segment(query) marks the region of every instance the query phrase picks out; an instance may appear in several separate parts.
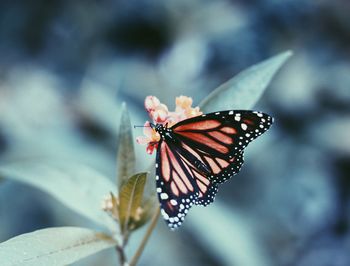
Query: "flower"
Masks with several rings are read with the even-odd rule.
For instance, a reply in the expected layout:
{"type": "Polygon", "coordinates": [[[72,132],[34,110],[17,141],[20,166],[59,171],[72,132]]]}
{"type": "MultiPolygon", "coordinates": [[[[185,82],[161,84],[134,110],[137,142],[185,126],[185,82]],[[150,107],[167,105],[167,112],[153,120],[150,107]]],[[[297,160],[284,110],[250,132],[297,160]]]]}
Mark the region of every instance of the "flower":
{"type": "MultiPolygon", "coordinates": [[[[199,107],[192,108],[193,99],[189,97],[180,95],[182,96],[176,97],[175,101],[176,107],[174,112],[169,112],[167,106],[161,103],[157,97],[153,96],[147,96],[144,103],[146,111],[148,112],[150,117],[154,123],[163,124],[168,124],[168,128],[169,127],[185,119],[201,115],[199,107]]],[[[147,145],[146,149],[147,153],[152,154],[155,148],[157,149],[160,138],[159,134],[150,126],[151,122],[145,121],[144,128],[143,132],[145,136],[141,136],[137,137],[136,141],[140,144],[147,145]]]]}
{"type": "Polygon", "coordinates": [[[146,150],[148,154],[152,154],[154,150],[154,149],[158,147],[158,143],[160,139],[160,135],[153,129],[151,128],[150,123],[149,121],[146,121],[144,125],[144,129],[143,132],[145,136],[140,136],[136,138],[137,143],[143,145],[147,144],[146,150]]]}
{"type": "Polygon", "coordinates": [[[185,119],[201,115],[203,113],[199,111],[199,107],[192,108],[192,105],[193,101],[191,97],[184,96],[180,95],[182,96],[176,97],[176,106],[175,113],[178,115],[176,123],[185,119]]]}
{"type": "Polygon", "coordinates": [[[168,109],[166,105],[160,103],[159,99],[157,97],[153,96],[147,96],[145,100],[145,108],[154,122],[158,123],[162,123],[165,121],[166,121],[168,114],[168,109]]]}

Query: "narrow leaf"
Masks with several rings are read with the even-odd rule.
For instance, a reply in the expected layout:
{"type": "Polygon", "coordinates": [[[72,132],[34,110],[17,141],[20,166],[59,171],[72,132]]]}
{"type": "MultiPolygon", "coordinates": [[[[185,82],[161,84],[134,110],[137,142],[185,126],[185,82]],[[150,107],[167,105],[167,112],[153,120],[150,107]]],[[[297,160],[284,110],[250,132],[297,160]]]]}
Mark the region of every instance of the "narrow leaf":
{"type": "Polygon", "coordinates": [[[93,231],[89,229],[76,227],[57,227],[55,228],[48,228],[17,236],[6,241],[0,244],[0,260],[2,266],[32,266],[44,266],[48,265],[52,266],[65,265],[70,264],[83,258],[98,252],[102,250],[117,245],[114,239],[107,235],[93,231]]]}
{"type": "Polygon", "coordinates": [[[253,66],[243,71],[225,83],[220,86],[211,93],[199,104],[201,110],[205,113],[221,110],[240,109],[250,109],[255,105],[276,73],[292,54],[291,50],[280,54],[253,66]]]}
{"type": "Polygon", "coordinates": [[[157,194],[155,193],[150,197],[143,203],[142,204],[141,212],[138,218],[132,221],[132,229],[135,230],[139,228],[148,222],[152,216],[155,211],[159,208],[159,204],[155,196],[157,194]]]}
{"type": "Polygon", "coordinates": [[[71,209],[95,222],[112,230],[115,230],[116,225],[113,219],[101,209],[102,202],[105,196],[112,192],[116,195],[115,185],[104,176],[90,167],[84,165],[66,162],[42,162],[24,161],[22,162],[9,163],[5,165],[0,165],[0,175],[11,180],[20,181],[38,188],[48,193],[71,209]]]}
{"type": "Polygon", "coordinates": [[[134,143],[131,124],[128,111],[124,102],[122,105],[122,114],[121,114],[118,139],[117,165],[117,179],[118,187],[120,188],[127,178],[133,174],[135,170],[135,156],[134,143]]]}
{"type": "Polygon", "coordinates": [[[127,180],[125,184],[122,186],[119,197],[119,216],[121,229],[124,233],[128,229],[130,221],[134,220],[138,220],[139,216],[139,212],[141,211],[141,205],[143,194],[145,183],[146,183],[147,173],[140,173],[136,174],[127,180]]]}

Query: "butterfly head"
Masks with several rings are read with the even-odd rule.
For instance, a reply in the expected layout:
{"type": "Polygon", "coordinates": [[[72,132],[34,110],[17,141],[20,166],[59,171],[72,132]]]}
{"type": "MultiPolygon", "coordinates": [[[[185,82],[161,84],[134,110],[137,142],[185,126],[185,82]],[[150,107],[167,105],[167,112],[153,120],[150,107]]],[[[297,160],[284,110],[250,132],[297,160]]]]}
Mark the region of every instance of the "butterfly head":
{"type": "Polygon", "coordinates": [[[155,124],[151,123],[150,125],[152,129],[153,129],[160,135],[163,140],[164,138],[169,136],[171,131],[168,127],[168,126],[167,122],[165,125],[161,124],[155,124]]]}

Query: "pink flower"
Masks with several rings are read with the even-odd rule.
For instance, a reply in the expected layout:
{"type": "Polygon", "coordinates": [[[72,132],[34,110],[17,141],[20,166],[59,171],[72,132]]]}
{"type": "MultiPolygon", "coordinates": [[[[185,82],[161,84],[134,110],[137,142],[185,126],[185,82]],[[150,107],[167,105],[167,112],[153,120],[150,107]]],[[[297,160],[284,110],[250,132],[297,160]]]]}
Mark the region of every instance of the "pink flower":
{"type": "Polygon", "coordinates": [[[199,111],[199,107],[192,108],[192,105],[193,101],[191,97],[184,96],[180,95],[182,96],[176,97],[176,107],[175,112],[178,116],[176,123],[185,119],[187,119],[193,117],[198,116],[202,114],[203,113],[199,111]]]}
{"type": "MultiPolygon", "coordinates": [[[[153,96],[147,96],[145,100],[145,108],[154,123],[165,124],[167,123],[169,127],[185,119],[201,115],[203,113],[199,111],[199,107],[192,108],[193,101],[191,97],[183,96],[176,97],[176,105],[175,112],[169,112],[167,106],[161,103],[157,97],[153,96]]],[[[146,121],[144,125],[144,136],[137,137],[137,143],[147,145],[146,151],[150,154],[157,148],[160,137],[156,131],[150,127],[150,122],[146,121]]]]}
{"type": "Polygon", "coordinates": [[[164,123],[164,121],[166,121],[168,114],[168,109],[166,105],[160,103],[159,99],[157,97],[153,96],[147,96],[145,100],[145,108],[154,122],[159,123],[164,123]]]}
{"type": "Polygon", "coordinates": [[[146,145],[147,143],[146,151],[148,154],[152,154],[154,150],[154,149],[158,147],[158,143],[160,139],[160,137],[158,133],[153,129],[150,126],[150,122],[148,121],[146,121],[144,125],[144,127],[143,132],[145,136],[140,136],[136,138],[137,143],[142,145],[146,145]]]}

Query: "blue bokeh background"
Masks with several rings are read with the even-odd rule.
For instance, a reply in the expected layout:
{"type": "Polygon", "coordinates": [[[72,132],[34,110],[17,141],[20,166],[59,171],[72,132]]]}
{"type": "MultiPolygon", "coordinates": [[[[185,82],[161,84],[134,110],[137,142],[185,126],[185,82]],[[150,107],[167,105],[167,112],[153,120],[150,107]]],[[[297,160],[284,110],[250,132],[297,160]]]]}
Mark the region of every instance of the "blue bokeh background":
{"type": "MultiPolygon", "coordinates": [[[[191,95],[196,105],[213,89],[245,68],[285,50],[293,49],[294,55],[278,74],[255,108],[274,115],[276,121],[272,129],[246,150],[246,163],[240,174],[220,189],[216,203],[202,210],[191,210],[189,219],[177,233],[170,232],[161,220],[140,261],[140,265],[312,265],[350,265],[350,60],[350,3],[344,0],[307,2],[299,0],[200,1],[196,0],[136,1],[54,1],[35,0],[31,1],[0,1],[0,159],[2,163],[11,160],[40,157],[69,159],[84,162],[114,179],[117,134],[121,103],[125,101],[128,105],[133,124],[142,124],[148,117],[142,105],[146,95],[155,95],[172,109],[176,95],[191,95]]],[[[41,228],[66,225],[93,226],[40,190],[3,179],[0,183],[0,241],[41,228]]],[[[83,260],[75,265],[115,265],[117,260],[113,251],[106,251],[83,260]]],[[[142,146],[136,145],[139,170],[147,170],[152,160],[142,146]]],[[[132,239],[129,249],[133,250],[143,233],[142,229],[132,239]]],[[[135,129],[135,136],[142,134],[141,130],[135,129]]]]}

